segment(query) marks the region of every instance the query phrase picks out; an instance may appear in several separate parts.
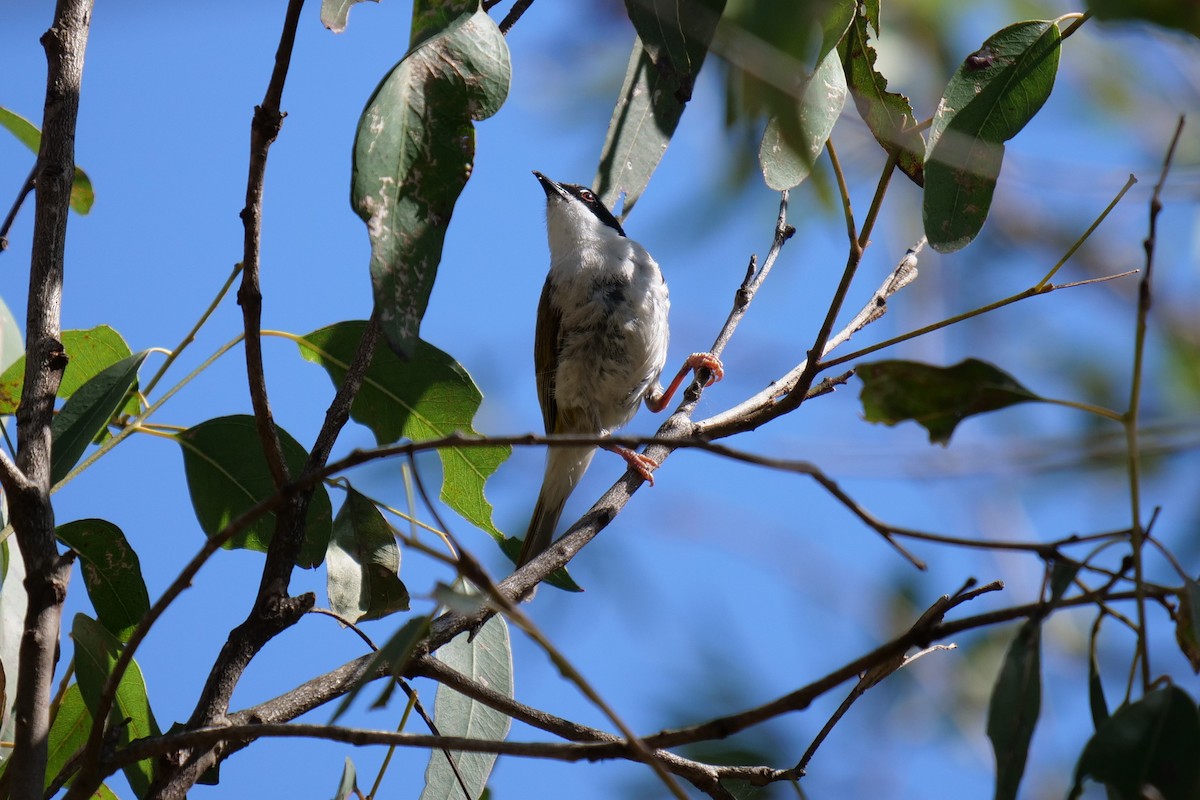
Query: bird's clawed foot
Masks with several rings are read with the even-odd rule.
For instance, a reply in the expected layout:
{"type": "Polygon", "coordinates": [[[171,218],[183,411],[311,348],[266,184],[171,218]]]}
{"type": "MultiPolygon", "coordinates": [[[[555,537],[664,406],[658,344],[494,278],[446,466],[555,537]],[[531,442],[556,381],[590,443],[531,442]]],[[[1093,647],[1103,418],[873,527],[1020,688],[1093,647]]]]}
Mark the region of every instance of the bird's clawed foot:
{"type": "Polygon", "coordinates": [[[653,471],[659,466],[659,462],[643,454],[619,445],[605,445],[606,449],[622,457],[631,469],[635,470],[646,481],[652,486],[654,485],[653,471]]]}

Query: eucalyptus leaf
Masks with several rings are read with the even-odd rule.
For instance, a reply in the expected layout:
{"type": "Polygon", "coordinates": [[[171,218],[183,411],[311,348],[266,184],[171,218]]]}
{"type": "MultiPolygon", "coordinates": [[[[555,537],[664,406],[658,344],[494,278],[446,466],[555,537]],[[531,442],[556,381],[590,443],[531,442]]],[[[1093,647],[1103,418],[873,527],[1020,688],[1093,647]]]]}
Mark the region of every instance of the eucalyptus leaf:
{"type": "Polygon", "coordinates": [[[401,554],[393,530],[373,502],[351,488],[333,524],[333,531],[326,557],[328,580],[327,584],[331,610],[353,622],[380,618],[396,611],[409,610],[409,593],[398,576],[401,560],[401,554]]]}
{"type": "MultiPolygon", "coordinates": [[[[343,33],[348,23],[348,15],[351,7],[365,0],[322,0],[320,15],[322,24],[333,33],[338,34],[343,33]]],[[[380,0],[372,0],[373,3],[380,0]]]]}
{"type": "Polygon", "coordinates": [[[126,398],[137,385],[138,371],[148,352],[142,351],[107,367],[78,388],[66,402],[52,422],[51,482],[56,483],[62,480],[78,462],[90,443],[106,432],[109,420],[126,405],[126,398]]]}
{"type": "MultiPolygon", "coordinates": [[[[119,656],[123,644],[98,622],[82,614],[77,614],[74,618],[71,635],[75,645],[75,666],[79,688],[89,712],[94,718],[104,686],[119,656]]],[[[120,680],[110,716],[110,721],[116,743],[123,746],[136,739],[159,735],[160,731],[150,707],[145,683],[140,668],[135,661],[131,661],[120,680]]],[[[130,765],[123,771],[138,797],[145,796],[153,777],[153,760],[147,759],[130,765]]]]}
{"type": "Polygon", "coordinates": [[[47,765],[45,783],[45,789],[49,786],[76,753],[85,745],[90,733],[92,717],[83,700],[78,684],[74,683],[69,686],[63,696],[52,721],[48,739],[47,765]]]}
{"type": "Polygon", "coordinates": [[[994,365],[975,359],[968,359],[950,367],[939,367],[910,361],[894,360],[860,364],[854,370],[864,384],[860,397],[867,421],[894,425],[905,420],[914,420],[927,429],[931,443],[947,444],[956,426],[967,417],[996,410],[1020,403],[1042,400],[994,365]]]}
{"type": "MultiPolygon", "coordinates": [[[[190,495],[197,518],[205,534],[211,537],[223,531],[227,525],[264,499],[275,494],[276,489],[264,456],[253,416],[235,415],[208,420],[177,434],[175,438],[181,448],[190,495]]],[[[304,568],[312,568],[322,563],[332,530],[332,506],[326,489],[319,484],[315,487],[308,510],[303,541],[296,563],[304,568]]],[[[265,552],[269,546],[276,522],[275,512],[266,512],[222,545],[228,549],[241,548],[265,552]]],[[[289,433],[277,427],[286,465],[293,476],[302,475],[308,460],[308,453],[289,433]]]]}
{"type": "MultiPolygon", "coordinates": [[[[477,683],[487,686],[507,697],[513,697],[512,657],[507,624],[500,615],[490,617],[472,640],[465,631],[439,649],[435,655],[442,662],[477,683]]],[[[439,684],[434,705],[434,721],[442,735],[495,740],[504,740],[512,723],[510,717],[458,692],[444,684],[439,684]]],[[[426,782],[419,800],[449,800],[462,797],[462,790],[444,750],[432,749],[425,776],[426,782]]],[[[478,797],[484,789],[496,759],[496,754],[451,751],[451,755],[471,797],[478,797]]]]}
{"type": "Polygon", "coordinates": [[[1023,623],[1007,652],[992,693],[988,711],[987,732],[994,749],[997,771],[995,793],[996,800],[1015,800],[1028,755],[1029,748],[1039,715],[1041,694],[1040,655],[1040,622],[1031,620],[1023,623]]]}
{"type": "MultiPolygon", "coordinates": [[[[351,417],[372,430],[379,445],[391,444],[403,438],[419,441],[443,437],[455,432],[476,435],[472,423],[483,397],[466,371],[446,353],[419,339],[408,362],[389,351],[378,347],[351,408],[351,417]]],[[[440,499],[462,516],[500,541],[504,538],[492,520],[492,507],[484,495],[484,484],[511,452],[508,446],[443,448],[438,451],[444,473],[440,499]]],[[[340,385],[368,323],[350,320],[326,327],[305,335],[299,346],[302,357],[325,368],[335,386],[340,385]]]]}
{"type": "Polygon", "coordinates": [[[930,244],[940,252],[953,252],[969,244],[980,232],[988,213],[1003,159],[1004,143],[1015,136],[1038,112],[1052,91],[1058,67],[1061,39],[1059,28],[1054,21],[1028,21],[1010,25],[987,39],[979,49],[967,57],[948,83],[930,126],[925,160],[924,225],[930,244]]]}
{"type": "Polygon", "coordinates": [[[332,724],[348,709],[354,699],[365,685],[373,678],[378,670],[386,665],[393,676],[401,676],[415,648],[428,635],[432,620],[427,614],[409,620],[381,647],[367,663],[354,687],[345,695],[335,710],[330,722],[332,724]]]}
{"type": "Polygon", "coordinates": [[[457,199],[471,171],[474,157],[474,121],[494,115],[507,96],[512,72],[507,46],[494,21],[481,9],[459,16],[445,28],[421,41],[388,73],[369,100],[359,122],[353,151],[351,207],[366,222],[371,245],[370,270],[376,306],[388,344],[402,357],[411,357],[417,348],[419,331],[441,258],[443,241],[457,199]]]}
{"type": "Polygon", "coordinates": [[[150,607],[148,592],[142,576],[139,559],[119,527],[103,519],[84,519],[57,526],[55,536],[78,554],[87,591],[100,623],[122,642],[126,641],[150,607]]]}
{"type": "Polygon", "coordinates": [[[847,86],[840,58],[836,51],[829,51],[803,86],[796,116],[800,130],[790,136],[783,121],[786,117],[774,117],[769,121],[760,146],[759,156],[765,181],[770,188],[779,191],[793,188],[808,177],[817,158],[823,150],[845,103],[847,86]],[[802,146],[796,147],[795,136],[802,136],[802,146]]]}
{"type": "Polygon", "coordinates": [[[1184,580],[1184,585],[1179,594],[1179,604],[1176,616],[1176,639],[1181,651],[1187,658],[1194,672],[1200,673],[1200,584],[1189,578],[1184,580]]]}
{"type": "MultiPolygon", "coordinates": [[[[57,393],[60,399],[67,399],[80,387],[108,367],[132,355],[130,348],[119,334],[106,324],[86,330],[64,330],[60,337],[68,362],[57,393]]],[[[19,403],[24,374],[25,360],[23,355],[0,374],[0,414],[13,414],[19,403]]],[[[137,410],[136,402],[132,402],[125,407],[133,412],[137,410]]]]}
{"type": "MultiPolygon", "coordinates": [[[[40,150],[41,132],[32,122],[4,107],[0,107],[0,126],[10,131],[18,140],[24,144],[36,155],[40,150]]],[[[70,208],[78,214],[86,216],[94,202],[94,192],[90,179],[82,169],[76,166],[69,201],[70,208]]]]}

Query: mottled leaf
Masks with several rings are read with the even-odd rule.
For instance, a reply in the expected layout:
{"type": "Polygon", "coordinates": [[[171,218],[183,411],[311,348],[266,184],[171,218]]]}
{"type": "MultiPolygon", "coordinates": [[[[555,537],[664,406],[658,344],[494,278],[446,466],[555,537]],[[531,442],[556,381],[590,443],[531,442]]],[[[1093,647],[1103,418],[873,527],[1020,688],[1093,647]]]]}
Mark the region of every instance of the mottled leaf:
{"type": "Polygon", "coordinates": [[[507,96],[512,71],[507,46],[494,21],[482,10],[463,15],[413,48],[385,77],[368,102],[359,122],[353,153],[351,204],[367,225],[371,245],[370,269],[376,306],[388,343],[401,357],[411,357],[417,348],[419,329],[439,265],[445,234],[457,199],[470,174],[474,155],[474,121],[494,114],[507,96]]]}
{"type": "MultiPolygon", "coordinates": [[[[372,430],[379,445],[390,444],[403,438],[419,441],[442,437],[457,431],[474,436],[472,422],[483,397],[465,370],[447,354],[419,339],[408,362],[381,348],[377,348],[361,388],[351,408],[352,417],[372,430]]],[[[444,448],[438,451],[443,471],[442,500],[459,514],[500,541],[504,537],[492,521],[492,507],[484,495],[484,484],[511,452],[511,447],[444,448]]],[[[367,323],[349,320],[308,333],[300,347],[302,357],[323,367],[335,385],[340,385],[367,323]]]]}
{"type": "MultiPolygon", "coordinates": [[[[71,634],[75,644],[75,665],[80,691],[90,714],[94,717],[104,686],[120,654],[121,642],[99,623],[83,614],[76,614],[71,634]]],[[[120,679],[110,718],[112,729],[116,731],[115,740],[121,746],[136,739],[159,735],[160,731],[150,707],[145,684],[140,667],[132,660],[120,679]]],[[[127,766],[124,771],[126,776],[138,797],[144,797],[153,777],[153,760],[147,759],[127,766]]]]}
{"type": "Polygon", "coordinates": [[[60,525],[55,530],[56,537],[78,554],[87,591],[100,623],[122,642],[127,640],[150,607],[148,592],[141,572],[139,559],[122,532],[116,525],[101,519],[84,519],[60,525]]]}
{"type": "Polygon", "coordinates": [[[1076,767],[1071,798],[1077,798],[1082,792],[1084,779],[1089,779],[1114,790],[1122,800],[1137,800],[1151,796],[1165,800],[1193,800],[1200,795],[1200,717],[1194,700],[1181,688],[1170,686],[1146,694],[1141,700],[1121,707],[1099,728],[1085,747],[1076,767]]]}
{"type": "Polygon", "coordinates": [[[915,362],[896,360],[861,364],[854,370],[864,384],[860,397],[867,421],[893,425],[905,420],[914,420],[927,429],[931,442],[946,445],[958,423],[967,417],[1041,399],[997,367],[976,359],[969,359],[950,367],[938,367],[915,362]]]}
{"type": "MultiPolygon", "coordinates": [[[[464,631],[436,652],[439,660],[475,682],[487,686],[507,697],[513,697],[512,658],[507,625],[500,615],[489,618],[472,640],[464,631]]],[[[439,683],[435,700],[434,721],[442,735],[495,740],[505,739],[512,721],[509,716],[439,683]]],[[[458,780],[443,750],[432,749],[425,775],[425,786],[419,800],[449,800],[463,796],[458,780]]],[[[454,761],[471,797],[478,797],[485,787],[496,758],[496,754],[450,751],[454,761]]]]}
{"type": "MultiPolygon", "coordinates": [[[[201,527],[209,538],[219,533],[233,520],[276,491],[258,437],[254,420],[251,416],[237,415],[211,419],[180,433],[175,437],[181,447],[190,496],[201,527]]],[[[327,491],[319,483],[315,488],[308,511],[304,539],[296,564],[312,569],[323,561],[332,529],[332,507],[327,491]]],[[[268,511],[231,538],[224,546],[228,548],[242,548],[266,552],[276,523],[274,513],[268,511]]],[[[293,477],[303,474],[309,454],[289,433],[277,427],[286,463],[293,477]]]]}
{"type": "MultiPolygon", "coordinates": [[[[108,367],[132,355],[131,350],[120,335],[106,324],[87,330],[73,330],[63,331],[60,340],[69,359],[57,394],[60,399],[67,399],[82,385],[108,367]]],[[[25,360],[23,355],[0,374],[0,414],[13,414],[19,403],[25,365],[25,360]]],[[[131,403],[131,410],[136,410],[136,405],[131,403]]]]}
{"type": "Polygon", "coordinates": [[[1030,744],[1039,715],[1041,694],[1040,671],[1040,623],[1030,620],[1022,625],[1007,652],[991,696],[988,715],[987,732],[995,754],[997,772],[995,794],[996,800],[1015,800],[1026,762],[1030,744]]]}
{"type": "Polygon", "coordinates": [[[380,618],[394,612],[409,609],[409,593],[398,576],[401,560],[401,553],[393,531],[374,503],[353,489],[348,489],[346,499],[335,520],[326,558],[327,568],[327,587],[331,610],[353,622],[380,618]]]}
{"type": "MultiPolygon", "coordinates": [[[[0,126],[10,131],[18,140],[24,144],[36,155],[40,150],[41,132],[33,123],[21,116],[3,107],[0,107],[0,126]]],[[[94,192],[89,178],[82,169],[76,166],[69,201],[70,208],[78,214],[85,215],[89,212],[94,202],[94,192]]]]}
{"type": "Polygon", "coordinates": [[[1061,35],[1054,21],[1031,21],[1014,24],[989,37],[980,49],[968,56],[948,83],[930,127],[925,160],[924,226],[931,245],[940,252],[953,252],[969,244],[981,230],[988,213],[1004,153],[1004,144],[1024,127],[1048,99],[1055,81],[1059,58],[1061,35]]]}
{"type": "Polygon", "coordinates": [[[627,216],[647,186],[675,131],[705,58],[727,0],[626,0],[627,13],[637,32],[624,80],[608,129],[594,185],[603,203],[612,209],[621,194],[625,195],[621,217],[627,216]]]}

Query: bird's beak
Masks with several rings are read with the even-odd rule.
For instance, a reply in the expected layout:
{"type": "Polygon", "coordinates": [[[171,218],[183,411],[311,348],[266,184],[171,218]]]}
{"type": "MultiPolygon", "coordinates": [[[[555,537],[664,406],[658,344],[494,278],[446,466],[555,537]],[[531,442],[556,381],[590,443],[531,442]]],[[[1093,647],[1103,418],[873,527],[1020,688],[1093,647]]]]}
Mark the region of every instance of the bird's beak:
{"type": "Polygon", "coordinates": [[[535,170],[533,174],[540,183],[547,197],[561,197],[565,198],[569,195],[560,185],[543,174],[535,170]]]}

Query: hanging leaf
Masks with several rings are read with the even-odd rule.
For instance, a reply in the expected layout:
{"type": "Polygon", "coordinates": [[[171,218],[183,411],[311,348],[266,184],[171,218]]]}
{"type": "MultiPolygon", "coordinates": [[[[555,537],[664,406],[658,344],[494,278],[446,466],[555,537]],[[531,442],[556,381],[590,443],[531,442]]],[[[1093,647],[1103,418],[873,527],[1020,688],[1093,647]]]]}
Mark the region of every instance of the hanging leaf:
{"type": "MultiPolygon", "coordinates": [[[[437,658],[463,675],[508,697],[513,697],[512,659],[507,625],[499,615],[490,618],[472,640],[465,631],[438,650],[437,658]]],[[[511,723],[511,717],[439,683],[435,700],[434,721],[443,736],[457,736],[499,741],[506,737],[511,723]]],[[[444,751],[433,748],[425,775],[426,783],[419,800],[449,800],[462,797],[462,790],[444,751]]],[[[496,754],[451,751],[451,755],[471,797],[478,797],[484,789],[496,759],[496,754]]]]}
{"type": "Polygon", "coordinates": [[[342,775],[341,776],[338,787],[333,800],[353,800],[360,796],[357,786],[356,777],[356,770],[352,760],[348,757],[346,757],[342,775]]]}
{"type": "Polygon", "coordinates": [[[988,715],[987,732],[995,753],[997,773],[995,795],[996,800],[1015,800],[1024,769],[1040,709],[1041,690],[1040,675],[1040,623],[1030,620],[1022,625],[1007,652],[991,696],[988,715]]]}
{"type": "Polygon", "coordinates": [[[817,158],[823,150],[845,103],[847,88],[844,73],[837,52],[832,50],[824,58],[804,85],[797,111],[798,131],[792,134],[803,136],[803,146],[798,148],[789,139],[782,117],[774,117],[769,121],[760,146],[759,157],[765,181],[770,188],[779,191],[793,188],[808,177],[817,158]]]}
{"type": "Polygon", "coordinates": [[[623,85],[612,115],[594,183],[598,196],[608,208],[614,207],[623,191],[625,196],[621,216],[627,216],[642,194],[673,136],[692,91],[727,0],[626,0],[627,13],[637,32],[623,85]]]}
{"type": "MultiPolygon", "coordinates": [[[[352,404],[351,417],[370,428],[381,446],[405,438],[418,441],[442,437],[457,431],[475,436],[472,423],[483,397],[465,370],[447,354],[423,341],[418,341],[409,361],[402,361],[391,352],[377,347],[360,391],[352,404]]],[[[504,536],[493,524],[492,507],[483,493],[486,481],[512,452],[508,446],[447,448],[438,451],[443,471],[442,500],[459,514],[500,541],[504,536]]],[[[341,384],[367,324],[359,320],[334,324],[306,335],[299,347],[302,357],[325,368],[335,386],[341,384]]]]}
{"type": "Polygon", "coordinates": [[[76,753],[86,744],[90,731],[92,718],[83,700],[78,683],[70,685],[62,697],[52,721],[48,739],[47,768],[44,788],[48,788],[53,781],[76,753]]]}
{"type": "Polygon", "coordinates": [[[122,642],[126,641],[150,607],[149,597],[140,568],[140,561],[121,530],[116,525],[101,519],[85,519],[57,526],[55,536],[78,554],[87,591],[100,623],[122,642]]]}
{"type": "MultiPolygon", "coordinates": [[[[7,129],[36,155],[40,151],[41,132],[33,123],[21,116],[0,106],[0,126],[7,129]]],[[[90,210],[94,202],[94,192],[89,178],[83,170],[76,165],[70,195],[69,204],[71,209],[81,215],[86,215],[90,210]]]]}
{"type": "Polygon", "coordinates": [[[78,462],[91,442],[106,433],[108,424],[115,414],[127,405],[125,400],[137,385],[138,371],[149,351],[141,351],[105,368],[76,390],[52,421],[51,483],[56,483],[62,480],[78,462]]]}
{"type": "Polygon", "coordinates": [[[1084,779],[1090,779],[1111,789],[1123,800],[1137,800],[1149,796],[1170,800],[1192,800],[1200,795],[1200,759],[1195,758],[1200,749],[1200,718],[1195,701],[1180,688],[1171,686],[1148,693],[1140,700],[1120,708],[1099,728],[1085,747],[1075,770],[1074,784],[1070,796],[1073,800],[1082,794],[1084,779]]]}
{"type": "Polygon", "coordinates": [[[896,360],[860,364],[854,370],[864,384],[860,397],[867,421],[894,425],[905,420],[914,420],[927,429],[931,443],[946,445],[958,423],[968,417],[1021,403],[1042,400],[1006,373],[991,364],[975,359],[968,359],[950,367],[938,367],[916,362],[896,360]]]}
{"type": "MultiPolygon", "coordinates": [[[[322,0],[320,15],[322,24],[333,33],[338,34],[343,33],[348,23],[348,15],[351,7],[365,0],[322,0]]],[[[375,3],[380,0],[371,0],[375,3]]]]}
{"type": "Polygon", "coordinates": [[[918,186],[923,186],[925,143],[918,129],[909,98],[902,94],[889,91],[887,79],[877,70],[875,50],[869,39],[868,26],[873,26],[878,34],[878,2],[872,12],[865,8],[860,10],[839,47],[844,72],[849,89],[861,117],[885,151],[896,156],[898,168],[918,186]]]}
{"type": "MultiPolygon", "coordinates": [[[[253,417],[238,415],[211,419],[180,433],[175,437],[181,448],[190,495],[201,529],[210,537],[217,535],[233,520],[276,491],[263,453],[253,417]]],[[[332,505],[324,486],[316,485],[308,510],[303,543],[296,562],[301,567],[312,568],[322,563],[330,537],[332,525],[332,505]]],[[[267,512],[225,543],[226,548],[241,548],[266,552],[276,524],[275,513],[267,512]]],[[[308,453],[289,433],[277,427],[285,462],[293,477],[302,474],[308,460],[308,453]]]]}
{"type": "MultiPolygon", "coordinates": [[[[108,367],[132,355],[130,348],[119,334],[107,325],[100,325],[88,330],[64,330],[60,338],[69,360],[57,393],[60,399],[67,399],[80,387],[108,367]]],[[[0,414],[14,414],[19,402],[25,367],[25,359],[23,355],[0,374],[0,414]]],[[[138,409],[135,401],[125,407],[132,413],[138,409]]]]}
{"type": "Polygon", "coordinates": [[[429,634],[431,619],[427,614],[407,621],[374,655],[362,671],[362,676],[344,697],[335,710],[330,722],[332,725],[347,710],[356,696],[382,666],[387,665],[393,675],[402,675],[415,648],[429,634]]]}
{"type": "MultiPolygon", "coordinates": [[[[77,614],[74,619],[71,635],[75,645],[75,665],[79,688],[90,715],[94,718],[104,686],[120,654],[122,644],[99,623],[83,614],[77,614]]],[[[143,677],[136,661],[131,661],[120,680],[110,716],[110,722],[117,744],[122,746],[136,739],[159,735],[160,731],[151,710],[143,677]]],[[[124,771],[137,797],[144,797],[153,777],[153,759],[147,759],[127,766],[124,771]]]]}
{"type": "Polygon", "coordinates": [[[373,502],[350,488],[344,503],[333,523],[333,532],[327,553],[327,584],[331,610],[353,622],[380,618],[396,611],[409,610],[409,593],[398,576],[401,560],[401,554],[393,531],[373,502]]]}
{"type": "Polygon", "coordinates": [[[441,257],[443,242],[453,209],[474,164],[474,121],[494,115],[507,96],[512,73],[507,46],[495,23],[482,9],[458,17],[444,29],[421,41],[390,71],[372,95],[360,119],[353,151],[351,205],[366,223],[371,243],[370,270],[377,310],[390,347],[403,358],[411,357],[417,349],[419,330],[441,257]]]}
{"type": "Polygon", "coordinates": [[[1061,37],[1057,24],[1052,21],[1031,21],[1014,24],[989,37],[980,49],[968,56],[948,83],[930,127],[925,160],[924,225],[930,244],[940,252],[951,253],[969,244],[981,230],[988,213],[1004,153],[1004,143],[1015,136],[1035,115],[1051,94],[1058,66],[1061,37]]]}
{"type": "Polygon", "coordinates": [[[1196,673],[1200,673],[1200,584],[1190,579],[1186,579],[1183,587],[1179,594],[1179,605],[1176,617],[1176,639],[1181,650],[1196,673]]]}

